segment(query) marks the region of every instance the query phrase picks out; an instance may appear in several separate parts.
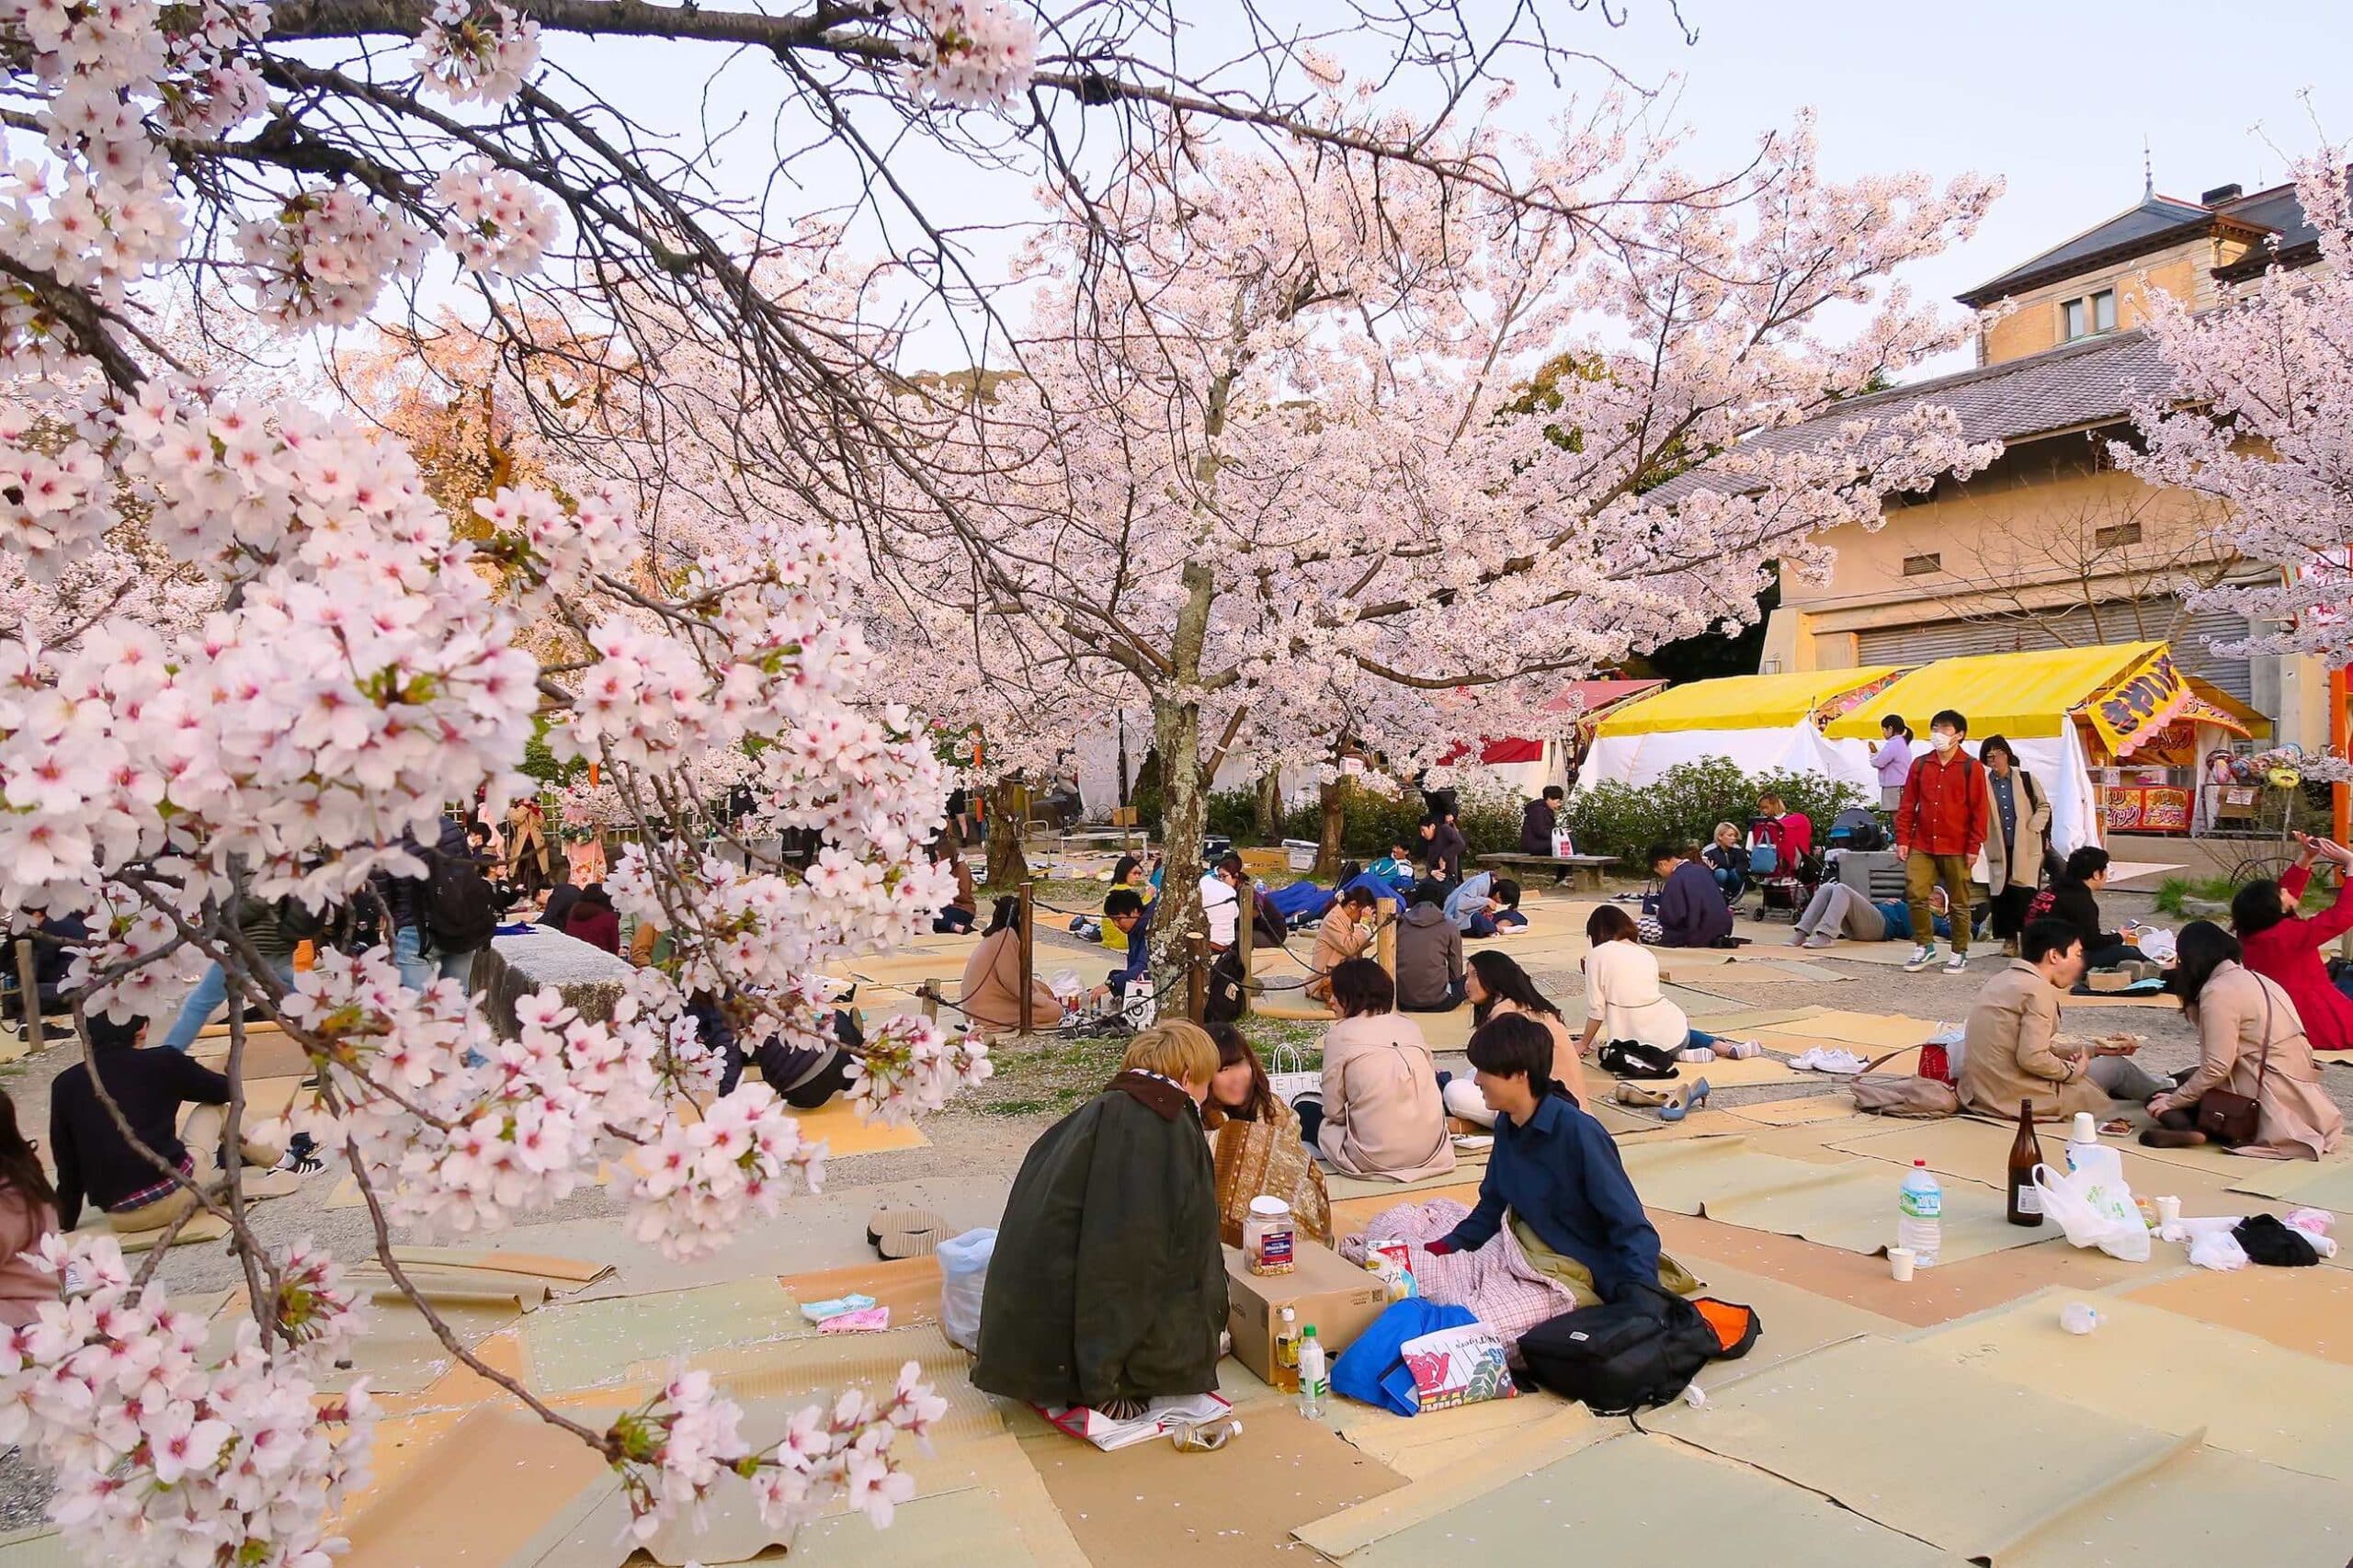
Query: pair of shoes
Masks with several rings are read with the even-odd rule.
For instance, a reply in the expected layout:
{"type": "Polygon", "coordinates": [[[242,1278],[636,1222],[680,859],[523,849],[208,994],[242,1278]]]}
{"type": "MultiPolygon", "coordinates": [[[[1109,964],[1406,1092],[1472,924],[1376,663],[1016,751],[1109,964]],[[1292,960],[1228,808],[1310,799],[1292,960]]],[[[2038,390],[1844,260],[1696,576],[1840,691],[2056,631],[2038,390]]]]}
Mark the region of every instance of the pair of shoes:
{"type": "Polygon", "coordinates": [[[1717,1053],[1713,1049],[1707,1047],[1691,1047],[1679,1051],[1677,1061],[1688,1064],[1706,1064],[1715,1061],[1717,1053]]]}
{"type": "Polygon", "coordinates": [[[1927,969],[1936,959],[1938,950],[1935,942],[1931,942],[1916,945],[1910,958],[1903,966],[1904,972],[1918,972],[1927,969]]]}
{"type": "Polygon", "coordinates": [[[1961,974],[1967,972],[1969,960],[1966,952],[1955,951],[1943,966],[1943,971],[1949,974],[1961,974]]]}
{"type": "Polygon", "coordinates": [[[324,1168],[324,1161],[317,1153],[307,1151],[298,1153],[290,1148],[272,1168],[273,1173],[290,1173],[301,1176],[315,1174],[324,1168]]]}
{"type": "Polygon", "coordinates": [[[1808,945],[1813,939],[1810,934],[1802,929],[1793,931],[1785,945],[1792,947],[1802,947],[1808,945]]]}
{"type": "Polygon", "coordinates": [[[1764,1048],[1759,1040],[1748,1040],[1726,1041],[1719,1040],[1715,1049],[1717,1055],[1731,1060],[1745,1060],[1764,1055],[1764,1048]]]}
{"type": "Polygon", "coordinates": [[[1841,1075],[1852,1075],[1861,1074],[1868,1062],[1853,1051],[1816,1046],[1791,1059],[1789,1063],[1794,1070],[1820,1072],[1841,1075]]]}
{"type": "Polygon", "coordinates": [[[1678,1122],[1686,1118],[1690,1110],[1702,1108],[1712,1090],[1707,1079],[1699,1078],[1679,1100],[1672,1101],[1660,1108],[1660,1119],[1665,1122],[1678,1122]]]}
{"type": "Polygon", "coordinates": [[[1807,949],[1825,949],[1836,946],[1837,938],[1829,936],[1818,935],[1808,939],[1803,945],[1807,949]]]}
{"type": "Polygon", "coordinates": [[[1654,1108],[1669,1104],[1670,1096],[1643,1088],[1632,1084],[1620,1082],[1614,1089],[1612,1098],[1618,1105],[1637,1108],[1654,1108]]]}

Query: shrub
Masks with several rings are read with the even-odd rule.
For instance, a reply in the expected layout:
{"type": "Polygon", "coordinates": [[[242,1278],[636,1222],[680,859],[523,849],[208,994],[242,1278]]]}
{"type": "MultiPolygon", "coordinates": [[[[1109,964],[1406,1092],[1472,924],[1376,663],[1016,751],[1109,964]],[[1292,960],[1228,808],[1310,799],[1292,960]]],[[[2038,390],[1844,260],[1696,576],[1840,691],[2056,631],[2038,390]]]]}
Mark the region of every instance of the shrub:
{"type": "Polygon", "coordinates": [[[1647,847],[1654,843],[1707,844],[1718,822],[1730,821],[1745,829],[1758,795],[1769,789],[1780,794],[1790,810],[1804,813],[1815,823],[1818,841],[1838,811],[1870,802],[1866,792],[1857,786],[1810,773],[1779,772],[1748,775],[1729,758],[1711,756],[1669,768],[1655,782],[1637,787],[1613,782],[1598,782],[1569,797],[1563,820],[1580,853],[1617,856],[1639,874],[1647,847]]]}

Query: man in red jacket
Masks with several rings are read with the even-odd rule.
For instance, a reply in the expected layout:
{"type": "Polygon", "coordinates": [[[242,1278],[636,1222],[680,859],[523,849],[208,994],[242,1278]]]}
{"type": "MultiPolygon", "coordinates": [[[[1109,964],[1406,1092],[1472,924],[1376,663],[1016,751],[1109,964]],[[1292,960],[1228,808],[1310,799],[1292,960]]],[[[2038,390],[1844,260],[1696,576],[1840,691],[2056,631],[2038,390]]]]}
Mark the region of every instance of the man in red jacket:
{"type": "Polygon", "coordinates": [[[1895,854],[1905,866],[1913,930],[1920,938],[1904,968],[1908,973],[1925,970],[1936,958],[1930,900],[1933,889],[1941,882],[1949,895],[1953,954],[1944,967],[1948,973],[1965,973],[1971,928],[1970,868],[1985,840],[1989,818],[1989,791],[1984,767],[1961,746],[1968,730],[1965,717],[1948,709],[1937,713],[1931,722],[1930,748],[1912,762],[1894,817],[1895,854]]]}

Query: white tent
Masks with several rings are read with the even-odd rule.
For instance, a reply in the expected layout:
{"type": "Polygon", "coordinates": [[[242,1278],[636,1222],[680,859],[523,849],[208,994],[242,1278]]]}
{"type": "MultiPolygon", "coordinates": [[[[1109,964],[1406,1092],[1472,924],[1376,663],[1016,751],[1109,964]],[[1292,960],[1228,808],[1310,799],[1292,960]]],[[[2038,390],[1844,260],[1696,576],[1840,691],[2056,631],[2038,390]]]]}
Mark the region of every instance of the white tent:
{"type": "Polygon", "coordinates": [[[1624,735],[1600,734],[1591,747],[1576,785],[1580,793],[1605,780],[1640,788],[1655,782],[1673,767],[1713,756],[1729,758],[1745,773],[1810,772],[1857,785],[1875,803],[1878,779],[1861,745],[1828,743],[1809,717],[1777,727],[1686,731],[1661,731],[1624,735]]]}

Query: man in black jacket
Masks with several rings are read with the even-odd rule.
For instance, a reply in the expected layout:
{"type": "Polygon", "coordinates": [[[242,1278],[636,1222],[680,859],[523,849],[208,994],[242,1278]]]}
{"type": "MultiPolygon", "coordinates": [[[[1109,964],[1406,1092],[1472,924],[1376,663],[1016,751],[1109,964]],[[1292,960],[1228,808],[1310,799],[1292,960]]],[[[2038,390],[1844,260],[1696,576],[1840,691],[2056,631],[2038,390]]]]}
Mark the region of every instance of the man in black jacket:
{"type": "Polygon", "coordinates": [[[1449,893],[1460,885],[1463,876],[1462,867],[1467,843],[1451,817],[1434,815],[1422,822],[1421,830],[1425,844],[1426,869],[1428,879],[1441,885],[1443,891],[1449,893]]]}
{"type": "Polygon", "coordinates": [[[2095,896],[2107,883],[2110,857],[2105,849],[2088,845],[2075,849],[2067,858],[2064,874],[2052,880],[2052,916],[2071,923],[2082,935],[2086,969],[2113,968],[2129,961],[2143,961],[2144,956],[2134,942],[2134,930],[2110,931],[2101,930],[2101,916],[2095,896]]]}
{"type": "Polygon", "coordinates": [[[1520,852],[1529,855],[1552,856],[1560,804],[1564,799],[1563,790],[1558,786],[1547,786],[1539,799],[1525,805],[1519,844],[1520,852]]]}
{"type": "Polygon", "coordinates": [[[217,1142],[222,1123],[218,1114],[203,1113],[190,1119],[186,1143],[176,1124],[183,1105],[226,1106],[231,1098],[228,1079],[178,1050],[135,1048],[147,1020],[122,1024],[95,1014],[88,1017],[91,1062],[74,1062],[52,1080],[50,1154],[56,1168],[60,1228],[70,1232],[78,1224],[85,1199],[106,1211],[111,1229],[126,1233],[160,1230],[199,1205],[195,1190],[218,1179],[217,1142]],[[98,1092],[101,1085],[138,1142],[126,1140],[98,1092]]]}

